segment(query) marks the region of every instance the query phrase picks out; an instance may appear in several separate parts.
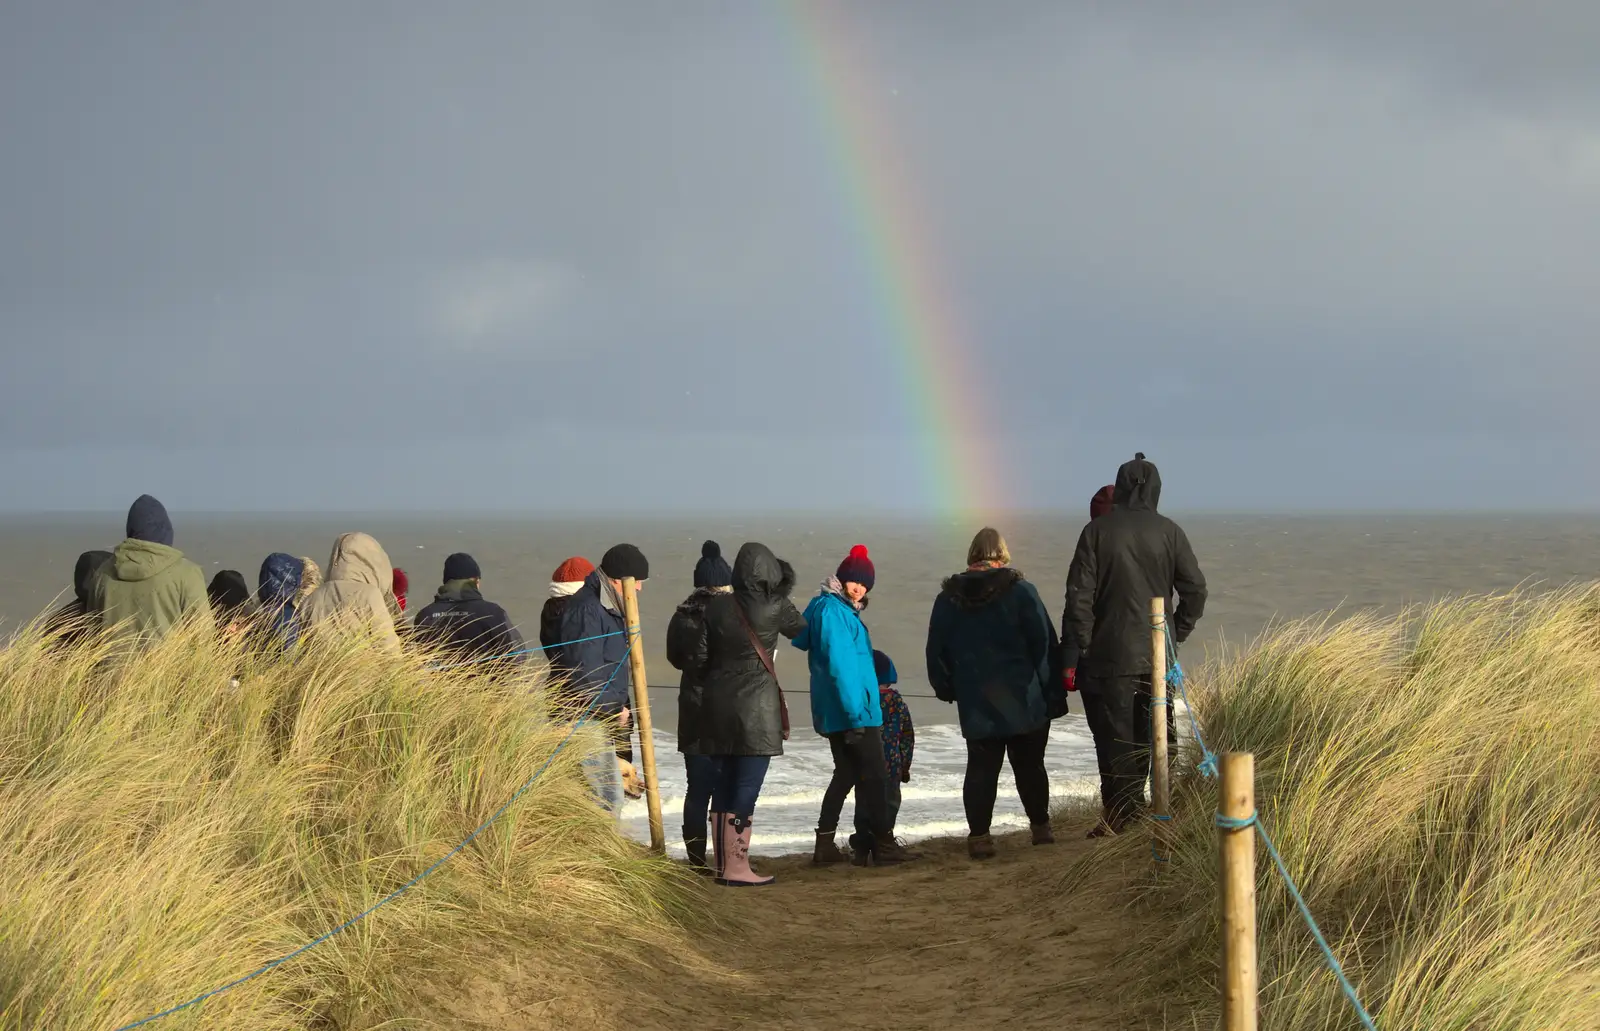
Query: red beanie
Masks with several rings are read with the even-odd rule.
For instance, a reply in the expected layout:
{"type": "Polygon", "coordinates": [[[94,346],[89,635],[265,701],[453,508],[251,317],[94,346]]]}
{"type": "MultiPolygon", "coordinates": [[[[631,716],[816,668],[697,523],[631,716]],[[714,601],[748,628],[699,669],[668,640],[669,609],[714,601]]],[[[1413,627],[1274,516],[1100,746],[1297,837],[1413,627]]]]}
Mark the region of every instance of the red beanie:
{"type": "Polygon", "coordinates": [[[852,547],[848,555],[838,567],[836,577],[842,583],[856,582],[860,584],[869,591],[873,588],[875,580],[875,568],[869,556],[867,547],[859,544],[852,547]]]}
{"type": "Polygon", "coordinates": [[[1114,506],[1114,497],[1115,489],[1113,485],[1108,485],[1101,488],[1093,497],[1090,504],[1090,511],[1091,519],[1096,519],[1111,512],[1114,506]]]}
{"type": "Polygon", "coordinates": [[[406,608],[406,601],[409,584],[408,577],[404,570],[396,567],[393,571],[392,589],[402,613],[406,608]]]}
{"type": "Polygon", "coordinates": [[[555,583],[576,583],[583,582],[595,568],[593,564],[581,556],[573,556],[562,562],[552,573],[551,580],[555,583]]]}

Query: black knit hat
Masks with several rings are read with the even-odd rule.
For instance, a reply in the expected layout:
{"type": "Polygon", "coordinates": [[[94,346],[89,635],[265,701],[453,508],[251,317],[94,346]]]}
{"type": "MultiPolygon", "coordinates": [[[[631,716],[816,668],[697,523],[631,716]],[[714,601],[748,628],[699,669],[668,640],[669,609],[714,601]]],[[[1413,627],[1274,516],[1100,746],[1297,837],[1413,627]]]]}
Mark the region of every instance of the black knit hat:
{"type": "Polygon", "coordinates": [[[614,546],[605,553],[600,564],[601,570],[611,579],[618,580],[632,578],[637,581],[647,580],[649,575],[649,566],[648,561],[640,549],[634,545],[625,543],[614,546]]]}
{"type": "Polygon", "coordinates": [[[717,542],[707,540],[702,547],[701,558],[694,568],[693,583],[695,588],[714,588],[732,586],[732,569],[721,554],[720,546],[717,542]]]}
{"type": "Polygon", "coordinates": [[[447,557],[444,564],[443,579],[445,583],[461,580],[477,579],[481,578],[481,571],[477,561],[468,553],[453,553],[447,557]]]}

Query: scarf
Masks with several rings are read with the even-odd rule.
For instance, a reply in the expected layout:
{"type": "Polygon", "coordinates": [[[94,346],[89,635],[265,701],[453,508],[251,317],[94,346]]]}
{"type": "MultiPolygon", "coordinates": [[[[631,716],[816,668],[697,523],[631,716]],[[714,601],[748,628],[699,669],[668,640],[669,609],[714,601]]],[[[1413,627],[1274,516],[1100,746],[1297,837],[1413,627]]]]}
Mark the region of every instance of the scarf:
{"type": "Polygon", "coordinates": [[[569,582],[552,581],[549,585],[549,597],[553,598],[570,597],[583,587],[583,581],[569,582]]]}
{"type": "Polygon", "coordinates": [[[854,610],[859,612],[862,606],[853,601],[845,592],[842,584],[836,575],[830,575],[821,582],[821,593],[830,594],[837,597],[848,605],[854,610]]]}
{"type": "Polygon", "coordinates": [[[621,616],[624,612],[622,600],[612,584],[611,579],[602,573],[599,578],[600,592],[600,597],[603,607],[615,614],[621,616]]]}

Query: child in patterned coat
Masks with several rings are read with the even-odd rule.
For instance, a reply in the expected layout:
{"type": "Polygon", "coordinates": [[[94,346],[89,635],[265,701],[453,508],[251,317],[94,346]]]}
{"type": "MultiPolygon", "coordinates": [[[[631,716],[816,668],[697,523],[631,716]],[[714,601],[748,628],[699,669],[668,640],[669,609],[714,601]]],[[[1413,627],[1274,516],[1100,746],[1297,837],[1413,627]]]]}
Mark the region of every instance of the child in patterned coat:
{"type": "Polygon", "coordinates": [[[888,825],[892,836],[902,800],[901,785],[910,781],[910,772],[914,748],[914,729],[911,714],[903,698],[894,686],[898,681],[898,674],[891,659],[882,651],[873,651],[873,657],[878,680],[883,721],[882,732],[886,769],[888,825]]]}

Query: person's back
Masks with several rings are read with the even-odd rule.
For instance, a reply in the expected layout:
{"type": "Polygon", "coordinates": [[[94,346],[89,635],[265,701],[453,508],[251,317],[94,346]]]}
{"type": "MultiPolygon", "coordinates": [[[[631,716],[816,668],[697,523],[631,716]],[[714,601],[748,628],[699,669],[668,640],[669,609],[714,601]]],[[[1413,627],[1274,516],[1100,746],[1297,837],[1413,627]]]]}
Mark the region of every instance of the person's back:
{"type": "MultiPolygon", "coordinates": [[[[1151,600],[1179,594],[1179,604],[1169,620],[1175,642],[1186,641],[1204,610],[1207,587],[1187,537],[1177,524],[1156,512],[1161,487],[1158,470],[1140,454],[1118,470],[1114,511],[1090,522],[1082,531],[1068,577],[1064,631],[1084,650],[1079,658],[1077,685],[1089,709],[1102,776],[1103,819],[1090,836],[1119,832],[1144,807],[1144,786],[1149,775],[1152,716],[1151,600]]],[[[1164,707],[1169,737],[1176,727],[1171,705],[1164,707]]]]}
{"type": "Polygon", "coordinates": [[[1037,729],[1049,723],[1046,692],[1051,683],[1053,650],[1056,646],[1052,622],[1033,585],[1014,567],[969,569],[945,580],[930,617],[927,652],[930,681],[940,700],[957,702],[963,736],[969,738],[1005,738],[1037,729]]]}
{"type": "Polygon", "coordinates": [[[384,549],[374,538],[364,533],[346,533],[336,541],[323,582],[306,599],[299,612],[301,632],[368,634],[384,649],[399,651],[400,644],[391,610],[392,566],[384,549]]]}
{"type": "Polygon", "coordinates": [[[481,592],[481,571],[470,555],[458,553],[447,557],[444,570],[444,581],[433,602],[416,613],[413,622],[415,640],[425,646],[439,648],[462,662],[502,659],[506,665],[522,662],[521,639],[503,607],[484,598],[481,592]]]}
{"type": "Polygon", "coordinates": [[[1161,488],[1159,472],[1142,454],[1119,468],[1112,512],[1088,523],[1082,531],[1068,577],[1064,632],[1083,650],[1078,668],[1086,675],[1100,678],[1149,675],[1151,671],[1150,606],[1152,599],[1180,596],[1171,620],[1173,636],[1180,643],[1187,639],[1203,612],[1207,594],[1205,581],[1187,536],[1177,524],[1157,511],[1161,488]]]}
{"type": "Polygon", "coordinates": [[[115,548],[112,560],[102,567],[91,589],[88,610],[99,616],[102,626],[116,628],[119,636],[148,644],[164,636],[189,614],[210,610],[206,582],[202,570],[173,546],[174,530],[163,505],[146,494],[133,503],[127,518],[127,538],[115,548]]]}

